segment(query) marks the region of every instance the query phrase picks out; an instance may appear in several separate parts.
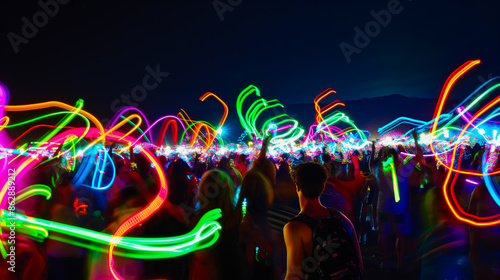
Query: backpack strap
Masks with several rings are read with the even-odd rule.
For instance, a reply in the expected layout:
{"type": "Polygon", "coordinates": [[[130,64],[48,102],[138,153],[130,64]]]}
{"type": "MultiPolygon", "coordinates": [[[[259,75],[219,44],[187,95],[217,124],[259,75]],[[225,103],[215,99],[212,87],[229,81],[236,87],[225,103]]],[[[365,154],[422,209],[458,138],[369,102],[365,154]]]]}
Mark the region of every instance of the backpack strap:
{"type": "Polygon", "coordinates": [[[333,217],[341,219],[341,215],[339,211],[333,208],[327,208],[330,213],[330,216],[334,216],[333,217]]]}
{"type": "MultiPolygon", "coordinates": [[[[296,221],[305,224],[310,227],[313,232],[318,225],[318,224],[321,219],[315,219],[307,215],[304,214],[300,214],[289,220],[289,222],[296,221]]],[[[331,216],[335,219],[342,220],[342,217],[339,211],[333,208],[326,208],[329,210],[330,216],[331,216]]]]}
{"type": "MultiPolygon", "coordinates": [[[[304,214],[299,214],[291,219],[287,222],[292,222],[294,221],[305,224],[309,227],[310,227],[313,232],[321,219],[315,219],[311,217],[304,214]]],[[[327,208],[330,213],[330,216],[334,217],[336,219],[342,220],[341,214],[340,214],[338,210],[331,208],[327,208]]]]}
{"type": "Polygon", "coordinates": [[[289,222],[296,221],[307,225],[308,226],[314,231],[315,228],[317,224],[317,220],[307,215],[303,214],[300,214],[289,220],[289,222]]]}
{"type": "Polygon", "coordinates": [[[331,208],[328,208],[329,212],[330,210],[330,215],[342,223],[352,237],[356,235],[354,229],[354,227],[351,221],[343,214],[339,211],[335,209],[331,208]]]}

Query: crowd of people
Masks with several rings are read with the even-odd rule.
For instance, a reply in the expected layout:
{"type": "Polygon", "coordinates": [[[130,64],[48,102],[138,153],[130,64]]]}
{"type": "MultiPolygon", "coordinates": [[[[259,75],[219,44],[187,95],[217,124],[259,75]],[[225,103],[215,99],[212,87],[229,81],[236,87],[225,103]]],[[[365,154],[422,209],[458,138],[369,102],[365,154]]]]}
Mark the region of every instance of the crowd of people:
{"type": "MultiPolygon", "coordinates": [[[[222,226],[217,242],[208,248],[174,258],[138,259],[121,255],[115,256],[115,270],[127,279],[371,279],[364,266],[364,245],[377,242],[381,258],[380,269],[386,273],[411,274],[422,279],[500,279],[500,226],[470,226],[456,219],[446,204],[442,190],[446,169],[432,156],[425,156],[414,132],[415,147],[372,146],[344,156],[337,151],[325,150],[314,157],[302,152],[300,157],[284,154],[272,157],[267,156],[269,137],[264,140],[259,154],[253,161],[243,154],[231,153],[216,160],[203,160],[196,153],[187,160],[175,156],[158,158],[167,175],[168,197],[159,210],[139,226],[130,231],[126,236],[165,237],[185,234],[210,210],[220,208],[222,217],[218,220],[222,226]],[[412,149],[414,156],[402,155],[412,149]]],[[[75,173],[61,168],[59,162],[55,159],[37,167],[33,180],[54,187],[51,200],[34,197],[18,205],[27,213],[43,219],[112,234],[122,222],[151,202],[159,190],[158,179],[145,156],[131,152],[127,157],[111,153],[116,170],[116,177],[108,191],[98,191],[83,187],[75,188],[71,183],[75,173]]],[[[106,252],[80,247],[76,238],[72,240],[51,232],[51,237],[41,243],[19,236],[19,259],[18,279],[113,279],[108,269],[106,252]]],[[[455,192],[459,205],[469,213],[479,216],[500,215],[500,209],[494,202],[483,183],[469,184],[467,175],[459,175],[455,180],[455,192]]],[[[462,147],[460,166],[479,171],[485,146],[462,147]]],[[[12,277],[5,268],[1,276],[12,277]]]]}

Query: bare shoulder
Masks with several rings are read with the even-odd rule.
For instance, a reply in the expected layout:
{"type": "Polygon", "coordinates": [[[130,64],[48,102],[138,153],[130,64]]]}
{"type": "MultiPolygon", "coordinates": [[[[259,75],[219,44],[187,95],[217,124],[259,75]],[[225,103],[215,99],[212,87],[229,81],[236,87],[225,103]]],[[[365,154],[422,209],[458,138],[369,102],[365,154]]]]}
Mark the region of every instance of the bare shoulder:
{"type": "Polygon", "coordinates": [[[296,221],[290,221],[284,226],[284,230],[290,231],[292,232],[300,230],[308,226],[303,223],[296,221]]]}
{"type": "Polygon", "coordinates": [[[306,224],[296,221],[291,221],[285,225],[283,230],[285,237],[297,238],[302,239],[302,237],[306,236],[311,234],[311,230],[306,224]]]}

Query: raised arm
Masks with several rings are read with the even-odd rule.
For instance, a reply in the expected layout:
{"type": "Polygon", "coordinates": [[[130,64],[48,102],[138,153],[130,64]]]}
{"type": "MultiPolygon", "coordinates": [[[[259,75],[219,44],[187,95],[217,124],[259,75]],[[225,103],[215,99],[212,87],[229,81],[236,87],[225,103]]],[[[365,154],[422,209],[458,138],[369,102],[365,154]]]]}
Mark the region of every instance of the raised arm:
{"type": "Polygon", "coordinates": [[[114,141],[110,147],[108,151],[108,153],[111,159],[112,158],[113,158],[112,152],[113,154],[113,149],[116,147],[117,143],[117,141],[114,141]]]}
{"type": "Polygon", "coordinates": [[[425,165],[422,149],[418,143],[418,136],[415,128],[412,132],[412,134],[414,139],[416,151],[416,155],[413,160],[415,161],[415,165],[416,164],[419,162],[421,162],[421,167],[423,168],[425,165]]]}
{"type": "Polygon", "coordinates": [[[375,145],[375,141],[372,141],[372,148],[369,161],[369,168],[371,173],[373,174],[374,172],[374,168],[375,152],[376,150],[375,145]]]}
{"type": "Polygon", "coordinates": [[[271,137],[269,134],[264,140],[261,148],[260,153],[258,158],[261,159],[266,158],[266,155],[269,143],[271,139],[271,137]]]}
{"type": "Polygon", "coordinates": [[[61,155],[62,150],[64,143],[61,143],[56,151],[54,152],[53,157],[55,157],[59,158],[61,155]]]}
{"type": "MultiPolygon", "coordinates": [[[[365,183],[366,179],[361,173],[359,163],[359,154],[356,150],[352,155],[351,160],[353,164],[354,168],[353,176],[354,174],[354,179],[345,183],[345,187],[346,186],[348,191],[352,193],[354,195],[358,193],[365,183]]],[[[341,183],[339,186],[342,185],[341,183]]]]}

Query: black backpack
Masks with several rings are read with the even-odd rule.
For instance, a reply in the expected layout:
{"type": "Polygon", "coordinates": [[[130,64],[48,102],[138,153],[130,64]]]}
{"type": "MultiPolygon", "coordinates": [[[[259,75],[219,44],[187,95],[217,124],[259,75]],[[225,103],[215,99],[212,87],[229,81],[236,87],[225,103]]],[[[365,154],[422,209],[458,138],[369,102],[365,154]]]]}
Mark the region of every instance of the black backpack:
{"type": "MultiPolygon", "coordinates": [[[[303,214],[300,214],[289,221],[297,221],[307,225],[312,229],[313,252],[311,256],[304,259],[302,266],[304,279],[361,279],[361,266],[356,244],[347,227],[344,223],[342,216],[337,210],[329,208],[330,216],[324,217],[319,219],[315,219],[303,214]]],[[[355,235],[355,231],[351,234],[355,235]]]]}

